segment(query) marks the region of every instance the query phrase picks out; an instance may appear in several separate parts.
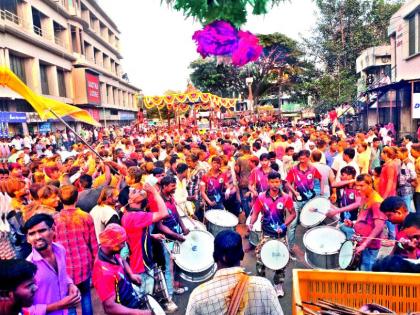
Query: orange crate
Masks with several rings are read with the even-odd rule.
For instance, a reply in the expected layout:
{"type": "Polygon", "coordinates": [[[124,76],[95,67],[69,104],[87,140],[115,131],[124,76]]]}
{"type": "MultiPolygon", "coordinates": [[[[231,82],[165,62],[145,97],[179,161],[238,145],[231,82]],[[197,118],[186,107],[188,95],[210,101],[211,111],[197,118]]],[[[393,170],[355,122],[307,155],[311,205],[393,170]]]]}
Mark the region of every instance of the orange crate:
{"type": "MultiPolygon", "coordinates": [[[[376,303],[388,308],[399,314],[407,314],[410,312],[420,311],[420,274],[396,273],[385,273],[346,271],[326,270],[309,270],[293,269],[293,315],[302,315],[305,313],[296,305],[302,305],[302,301],[309,302],[315,302],[319,299],[323,299],[345,305],[351,307],[358,308],[367,303],[376,303]]],[[[314,310],[318,310],[311,306],[303,305],[314,310]]]]}

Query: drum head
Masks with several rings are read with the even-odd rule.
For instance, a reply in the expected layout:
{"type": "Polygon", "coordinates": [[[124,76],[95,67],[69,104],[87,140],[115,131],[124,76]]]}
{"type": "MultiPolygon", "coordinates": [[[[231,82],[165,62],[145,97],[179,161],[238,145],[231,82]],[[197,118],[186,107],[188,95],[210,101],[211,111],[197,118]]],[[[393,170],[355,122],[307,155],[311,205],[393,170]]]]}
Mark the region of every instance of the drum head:
{"type": "Polygon", "coordinates": [[[150,309],[154,315],[163,315],[167,314],[165,312],[159,304],[152,296],[148,295],[147,296],[147,302],[149,307],[149,311],[150,309]]]}
{"type": "Polygon", "coordinates": [[[180,253],[175,256],[175,263],[182,269],[189,272],[201,272],[211,267],[214,263],[213,255],[214,247],[214,236],[207,231],[197,230],[193,230],[186,236],[186,240],[180,244],[180,253]]]}
{"type": "Polygon", "coordinates": [[[314,253],[323,255],[330,254],[334,254],[338,253],[340,249],[343,242],[345,242],[346,238],[344,233],[337,229],[329,226],[319,226],[311,229],[304,234],[303,241],[305,247],[309,250],[314,253]]]}
{"type": "Polygon", "coordinates": [[[313,227],[318,225],[324,221],[326,217],[326,213],[328,212],[331,207],[331,202],[327,198],[321,197],[316,197],[305,204],[301,211],[300,218],[301,225],[308,228],[313,227]]]}
{"type": "Polygon", "coordinates": [[[237,217],[231,213],[225,210],[210,210],[205,212],[205,218],[210,222],[218,226],[223,227],[234,227],[238,225],[239,221],[237,217]]]}
{"type": "Polygon", "coordinates": [[[261,260],[264,265],[268,268],[274,270],[278,270],[282,269],[286,266],[289,261],[290,255],[287,246],[282,242],[278,240],[270,240],[262,246],[260,256],[261,254],[261,260]]]}
{"type": "Polygon", "coordinates": [[[181,219],[186,228],[187,228],[191,231],[196,230],[201,230],[205,231],[207,230],[204,224],[201,222],[190,218],[190,219],[186,217],[182,217],[181,219]]]}
{"type": "Polygon", "coordinates": [[[340,249],[339,256],[339,267],[342,269],[346,269],[352,264],[354,255],[353,245],[353,241],[345,241],[342,245],[340,249]]]}
{"type": "MultiPolygon", "coordinates": [[[[258,217],[253,226],[253,231],[257,232],[261,232],[262,230],[262,215],[263,214],[259,213],[258,217]]],[[[246,225],[249,225],[251,221],[251,215],[253,214],[250,214],[247,219],[246,221],[246,225]]]]}

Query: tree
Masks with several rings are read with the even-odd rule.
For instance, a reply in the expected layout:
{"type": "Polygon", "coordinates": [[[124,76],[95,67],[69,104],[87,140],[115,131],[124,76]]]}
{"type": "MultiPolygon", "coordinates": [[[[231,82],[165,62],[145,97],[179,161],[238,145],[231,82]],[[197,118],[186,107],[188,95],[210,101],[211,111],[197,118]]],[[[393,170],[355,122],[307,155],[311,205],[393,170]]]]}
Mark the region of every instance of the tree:
{"type": "Polygon", "coordinates": [[[225,97],[239,96],[239,94],[248,95],[248,90],[244,80],[248,77],[253,77],[252,89],[255,101],[264,96],[277,94],[281,83],[283,93],[292,91],[295,84],[305,81],[301,75],[304,71],[304,67],[310,64],[302,59],[303,53],[299,48],[297,42],[280,33],[275,33],[266,35],[258,35],[260,40],[260,44],[264,46],[263,54],[256,62],[248,64],[241,68],[235,67],[231,65],[217,64],[215,60],[211,58],[201,59],[194,61],[189,65],[192,70],[190,78],[194,85],[203,92],[210,92],[225,97]],[[289,79],[284,80],[285,76],[289,79]]]}
{"type": "Polygon", "coordinates": [[[316,0],[319,11],[319,18],[312,37],[305,40],[307,52],[312,57],[322,70],[320,77],[314,80],[313,87],[316,91],[313,95],[316,99],[317,105],[327,109],[343,102],[351,102],[356,96],[356,85],[357,79],[355,66],[357,58],[363,50],[370,47],[389,43],[387,35],[387,28],[391,17],[401,6],[402,1],[380,0],[316,0]]]}

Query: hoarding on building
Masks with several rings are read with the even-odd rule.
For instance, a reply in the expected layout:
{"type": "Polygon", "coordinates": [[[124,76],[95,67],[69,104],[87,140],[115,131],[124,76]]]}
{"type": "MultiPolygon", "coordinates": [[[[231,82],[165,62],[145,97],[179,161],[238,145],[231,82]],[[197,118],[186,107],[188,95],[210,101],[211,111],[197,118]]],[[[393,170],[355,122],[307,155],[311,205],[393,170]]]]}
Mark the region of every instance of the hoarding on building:
{"type": "Polygon", "coordinates": [[[412,96],[412,118],[415,119],[420,119],[420,93],[413,93],[412,96]]]}
{"type": "Polygon", "coordinates": [[[0,112],[0,120],[1,122],[14,123],[25,123],[26,121],[26,113],[22,112],[0,112]]]}
{"type": "Polygon", "coordinates": [[[85,73],[86,77],[86,83],[87,99],[89,104],[100,105],[101,103],[100,85],[99,80],[99,76],[87,72],[85,73]]]}

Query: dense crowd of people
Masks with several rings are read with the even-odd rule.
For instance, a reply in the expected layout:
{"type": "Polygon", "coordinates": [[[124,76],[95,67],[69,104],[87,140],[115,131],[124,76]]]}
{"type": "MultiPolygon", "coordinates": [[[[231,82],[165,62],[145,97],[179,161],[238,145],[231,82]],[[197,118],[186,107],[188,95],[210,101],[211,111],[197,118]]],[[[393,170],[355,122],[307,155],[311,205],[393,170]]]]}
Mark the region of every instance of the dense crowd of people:
{"type": "Polygon", "coordinates": [[[248,276],[240,266],[245,251],[241,241],[249,236],[227,230],[215,235],[213,256],[218,268],[212,280],[201,285],[191,293],[186,314],[221,314],[240,309],[246,314],[283,314],[279,300],[284,294],[285,267],[275,271],[273,285],[265,277],[266,267],[261,258],[261,248],[271,240],[279,240],[287,247],[291,259],[295,260],[301,257],[296,231],[301,211],[310,200],[319,196],[330,199],[331,205],[325,215],[338,219],[335,227],[356,243],[355,254],[360,258],[356,269],[364,271],[419,272],[420,244],[420,143],[415,143],[410,135],[395,140],[393,130],[379,125],[366,132],[350,136],[341,129],[336,131],[311,124],[284,125],[270,124],[234,126],[205,132],[196,129],[115,127],[96,129],[83,129],[80,133],[83,143],[72,132],[58,131],[45,134],[18,136],[0,141],[0,292],[0,314],[76,314],[76,308],[80,307],[83,315],[93,314],[91,284],[95,289],[105,314],[150,314],[144,297],[155,293],[159,274],[164,293],[159,302],[168,314],[178,310],[172,296],[185,294],[188,288],[180,278],[180,269],[174,262],[174,256],[182,243],[188,239],[191,229],[184,217],[206,222],[205,212],[214,209],[225,209],[239,219],[240,224],[247,222],[248,232],[254,231],[257,224],[261,225],[261,235],[255,247],[257,277],[248,276]],[[382,247],[393,247],[389,255],[378,259],[379,252],[382,247]],[[88,144],[97,152],[90,151],[88,144]]]}

